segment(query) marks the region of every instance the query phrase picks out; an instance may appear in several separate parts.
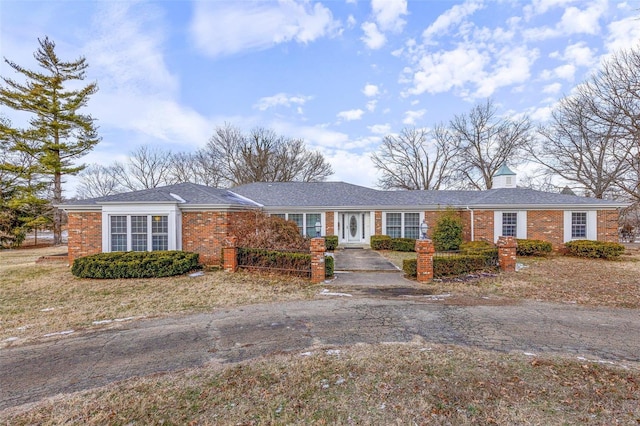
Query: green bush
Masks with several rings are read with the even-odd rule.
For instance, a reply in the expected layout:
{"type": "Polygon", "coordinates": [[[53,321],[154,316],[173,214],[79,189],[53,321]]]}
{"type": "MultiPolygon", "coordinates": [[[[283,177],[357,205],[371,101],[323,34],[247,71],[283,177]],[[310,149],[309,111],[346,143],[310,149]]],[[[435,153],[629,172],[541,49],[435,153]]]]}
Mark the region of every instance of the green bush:
{"type": "Polygon", "coordinates": [[[498,262],[498,249],[487,249],[483,252],[479,252],[472,254],[464,254],[449,256],[434,256],[433,262],[434,274],[434,278],[438,278],[446,276],[464,275],[472,272],[490,269],[496,269],[498,262]]]}
{"type": "Polygon", "coordinates": [[[141,278],[164,277],[180,275],[199,268],[199,254],[181,251],[155,251],[153,252],[124,252],[102,253],[79,258],[74,261],[71,270],[72,274],[77,277],[84,278],[117,279],[126,278],[141,278]]]}
{"type": "Polygon", "coordinates": [[[408,277],[417,277],[417,259],[413,258],[415,259],[404,259],[402,269],[408,277]]]}
{"type": "Polygon", "coordinates": [[[238,264],[240,268],[271,270],[294,275],[308,276],[311,268],[311,253],[249,248],[238,248],[238,264]]]}
{"type": "Polygon", "coordinates": [[[593,258],[614,259],[619,257],[625,250],[624,246],[618,243],[587,240],[578,240],[565,243],[566,251],[568,255],[587,258],[593,258]]]}
{"type": "Polygon", "coordinates": [[[325,236],[325,246],[327,251],[333,251],[337,248],[338,244],[338,236],[334,235],[329,235],[331,236],[325,236]]]}
{"type": "Polygon", "coordinates": [[[385,235],[372,235],[370,238],[370,245],[373,250],[391,250],[391,243],[392,237],[385,235]]]}
{"type": "Polygon", "coordinates": [[[552,249],[552,243],[540,240],[526,239],[517,239],[517,245],[516,254],[519,256],[543,256],[551,253],[552,249]]]}
{"type": "Polygon", "coordinates": [[[407,238],[393,238],[391,241],[391,250],[403,252],[410,252],[415,251],[415,247],[416,241],[415,239],[407,238]]]}
{"type": "Polygon", "coordinates": [[[462,236],[463,226],[461,218],[458,215],[453,209],[448,209],[441,215],[440,215],[432,231],[432,238],[436,251],[445,251],[458,250],[462,242],[462,236]]]}
{"type": "Polygon", "coordinates": [[[334,258],[331,256],[325,256],[325,277],[332,277],[334,274],[334,258]]]}
{"type": "Polygon", "coordinates": [[[459,249],[462,253],[467,254],[476,253],[474,252],[483,251],[489,249],[496,248],[493,244],[487,241],[482,240],[476,241],[465,242],[460,245],[459,249]]]}

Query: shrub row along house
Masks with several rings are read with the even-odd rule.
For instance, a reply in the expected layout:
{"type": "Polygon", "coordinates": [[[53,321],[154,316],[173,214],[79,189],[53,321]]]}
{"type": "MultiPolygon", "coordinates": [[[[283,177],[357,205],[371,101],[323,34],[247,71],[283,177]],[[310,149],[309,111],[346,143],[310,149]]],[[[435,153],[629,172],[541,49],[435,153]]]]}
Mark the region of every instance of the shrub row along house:
{"type": "Polygon", "coordinates": [[[494,177],[494,189],[481,191],[446,190],[434,191],[383,191],[341,182],[315,182],[254,183],[227,189],[222,189],[187,183],[84,200],[72,201],[61,206],[69,215],[69,262],[79,257],[102,252],[125,251],[183,250],[199,253],[201,262],[208,265],[220,265],[222,248],[227,237],[234,234],[234,227],[245,216],[260,210],[295,222],[303,235],[316,236],[316,224],[320,225],[320,235],[337,235],[340,245],[367,244],[372,235],[388,235],[394,237],[418,238],[423,219],[432,227],[445,209],[454,209],[464,222],[464,241],[482,240],[495,242],[500,235],[548,241],[557,249],[568,241],[579,239],[618,241],[618,212],[626,203],[555,193],[544,192],[516,187],[516,175],[505,166],[494,177]]]}

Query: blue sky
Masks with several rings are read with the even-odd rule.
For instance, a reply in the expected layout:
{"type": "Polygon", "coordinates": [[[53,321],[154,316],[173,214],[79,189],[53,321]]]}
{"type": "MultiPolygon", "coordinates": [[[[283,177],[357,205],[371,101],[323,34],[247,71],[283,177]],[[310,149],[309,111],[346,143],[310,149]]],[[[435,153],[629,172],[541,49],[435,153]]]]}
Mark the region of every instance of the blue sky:
{"type": "MultiPolygon", "coordinates": [[[[84,54],[89,64],[88,81],[97,81],[101,91],[93,96],[87,109],[98,121],[103,141],[80,162],[105,164],[124,159],[137,145],[150,144],[174,151],[191,151],[204,146],[216,127],[227,122],[246,130],[259,126],[271,128],[284,135],[303,138],[310,148],[322,151],[336,172],[330,179],[375,187],[379,176],[368,158],[386,134],[397,133],[405,126],[430,127],[466,112],[490,96],[503,114],[527,114],[536,122],[545,122],[554,104],[596,69],[601,60],[614,51],[640,44],[640,1],[572,0],[428,1],[357,0],[335,1],[61,1],[1,0],[0,5],[0,55],[27,67],[36,67],[32,55],[37,48],[37,38],[47,36],[56,42],[59,57],[70,60],[84,54]]],[[[20,125],[26,117],[3,108],[2,112],[20,125]]],[[[3,62],[0,75],[17,77],[3,62]]],[[[66,194],[72,197],[75,180],[70,177],[66,194]]]]}

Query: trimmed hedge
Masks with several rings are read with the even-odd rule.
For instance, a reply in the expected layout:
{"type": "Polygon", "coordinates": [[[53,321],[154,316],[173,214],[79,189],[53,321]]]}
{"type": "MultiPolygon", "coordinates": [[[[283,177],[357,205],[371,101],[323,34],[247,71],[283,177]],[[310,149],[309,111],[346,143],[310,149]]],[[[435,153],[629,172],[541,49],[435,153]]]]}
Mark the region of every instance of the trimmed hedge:
{"type": "MultiPolygon", "coordinates": [[[[434,278],[439,278],[447,276],[451,276],[462,275],[477,271],[497,268],[498,260],[498,249],[486,249],[482,252],[478,252],[473,254],[463,254],[448,256],[434,256],[433,260],[434,278]]],[[[417,277],[417,259],[405,259],[403,262],[403,270],[408,277],[417,277]]]]}
{"type": "Polygon", "coordinates": [[[308,276],[311,269],[311,254],[302,252],[293,252],[252,248],[238,248],[238,263],[239,267],[262,269],[268,269],[276,271],[288,273],[294,275],[308,276]]]}
{"type": "Polygon", "coordinates": [[[566,250],[566,254],[572,256],[588,258],[592,258],[615,259],[625,252],[625,247],[619,243],[588,240],[578,240],[565,243],[566,250]]]}
{"type": "Polygon", "coordinates": [[[338,244],[338,236],[334,235],[330,235],[332,236],[325,236],[325,246],[327,251],[333,251],[337,248],[338,244]]]}
{"type": "Polygon", "coordinates": [[[372,235],[370,238],[370,245],[373,250],[391,250],[391,242],[392,238],[387,235],[372,235]]]}
{"type": "Polygon", "coordinates": [[[407,238],[392,238],[391,241],[391,250],[403,252],[411,252],[415,251],[415,247],[416,241],[415,239],[407,238]]]}
{"type": "Polygon", "coordinates": [[[82,278],[113,279],[166,277],[184,274],[195,269],[200,269],[199,254],[181,251],[155,251],[151,252],[122,252],[102,253],[74,259],[71,271],[74,276],[82,278]]]}
{"type": "Polygon", "coordinates": [[[334,258],[331,256],[325,256],[325,277],[332,277],[334,274],[334,258]]]}
{"type": "Polygon", "coordinates": [[[459,250],[463,253],[467,254],[474,253],[480,251],[486,251],[484,250],[495,248],[493,244],[487,241],[479,240],[481,241],[473,241],[465,242],[460,245],[459,250]]]}
{"type": "Polygon", "coordinates": [[[552,244],[546,241],[530,239],[517,239],[517,245],[516,254],[519,256],[544,256],[552,252],[552,244]]]}

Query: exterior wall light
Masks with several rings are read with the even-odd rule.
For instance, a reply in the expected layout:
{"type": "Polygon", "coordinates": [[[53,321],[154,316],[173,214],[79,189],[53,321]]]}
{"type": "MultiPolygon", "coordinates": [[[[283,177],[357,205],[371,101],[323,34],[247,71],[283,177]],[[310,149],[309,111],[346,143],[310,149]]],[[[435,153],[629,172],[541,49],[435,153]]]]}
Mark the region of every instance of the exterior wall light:
{"type": "Polygon", "coordinates": [[[315,224],[316,237],[320,237],[321,235],[321,228],[322,226],[320,221],[317,221],[315,224]]]}
{"type": "Polygon", "coordinates": [[[429,226],[428,225],[426,221],[427,220],[423,220],[420,226],[421,239],[425,240],[428,239],[427,235],[429,226]]]}

